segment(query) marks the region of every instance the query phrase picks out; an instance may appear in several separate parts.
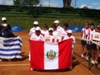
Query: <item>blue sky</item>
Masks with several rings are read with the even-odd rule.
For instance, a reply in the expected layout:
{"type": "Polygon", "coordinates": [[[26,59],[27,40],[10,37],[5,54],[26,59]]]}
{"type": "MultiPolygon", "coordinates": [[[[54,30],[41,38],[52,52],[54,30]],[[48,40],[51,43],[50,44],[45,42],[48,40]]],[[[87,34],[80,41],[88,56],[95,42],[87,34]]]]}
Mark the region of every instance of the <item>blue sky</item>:
{"type": "MultiPolygon", "coordinates": [[[[72,0],[72,4],[71,4],[74,8],[75,6],[75,1],[76,1],[76,6],[77,8],[81,8],[85,6],[88,6],[89,8],[96,9],[100,9],[100,0],[77,0],[72,0]]],[[[39,3],[46,7],[50,7],[48,6],[53,7],[63,7],[63,0],[41,0],[41,3],[39,3]]],[[[13,5],[13,0],[0,0],[0,5],[13,5]]]]}
{"type": "MultiPolygon", "coordinates": [[[[100,0],[76,0],[77,1],[76,4],[78,8],[79,6],[79,8],[85,5],[91,8],[96,9],[100,9],[100,0]]],[[[74,0],[73,0],[73,1],[74,1],[74,0]]]]}
{"type": "MultiPolygon", "coordinates": [[[[75,2],[76,4],[77,9],[78,8],[83,8],[81,7],[88,6],[89,8],[96,9],[100,9],[100,0],[72,0],[72,1],[71,5],[75,7],[75,2]]],[[[42,3],[45,7],[46,3],[49,4],[46,6],[50,6],[48,5],[58,7],[63,7],[63,0],[42,0],[41,4],[42,3]],[[50,1],[50,5],[49,3],[50,1]]]]}

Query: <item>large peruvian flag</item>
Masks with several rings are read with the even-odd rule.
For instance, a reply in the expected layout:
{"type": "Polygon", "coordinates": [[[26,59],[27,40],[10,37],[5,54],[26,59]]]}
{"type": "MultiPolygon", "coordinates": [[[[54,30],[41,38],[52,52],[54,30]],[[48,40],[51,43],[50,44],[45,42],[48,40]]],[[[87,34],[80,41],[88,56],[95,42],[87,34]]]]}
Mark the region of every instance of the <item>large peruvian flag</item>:
{"type": "Polygon", "coordinates": [[[70,68],[72,63],[71,64],[72,58],[72,50],[71,52],[72,48],[72,39],[70,39],[57,43],[53,43],[41,41],[36,41],[30,40],[30,48],[31,60],[30,65],[31,63],[31,68],[42,70],[50,70],[59,69],[63,69],[70,68]]]}

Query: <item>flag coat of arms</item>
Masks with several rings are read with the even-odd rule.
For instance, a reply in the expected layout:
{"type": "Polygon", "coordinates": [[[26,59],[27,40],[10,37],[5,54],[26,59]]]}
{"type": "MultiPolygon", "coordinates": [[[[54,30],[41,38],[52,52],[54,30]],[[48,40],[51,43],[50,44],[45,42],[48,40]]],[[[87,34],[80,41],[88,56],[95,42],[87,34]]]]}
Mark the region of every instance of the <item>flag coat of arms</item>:
{"type": "Polygon", "coordinates": [[[64,41],[56,43],[55,43],[40,41],[36,41],[30,40],[30,50],[31,58],[30,67],[35,69],[44,70],[48,70],[59,69],[63,69],[70,68],[72,64],[71,61],[72,63],[72,39],[69,39],[64,41]]]}
{"type": "Polygon", "coordinates": [[[18,36],[19,37],[6,38],[0,37],[0,58],[3,59],[11,59],[18,58],[22,58],[21,51],[22,41],[20,37],[18,36]]]}

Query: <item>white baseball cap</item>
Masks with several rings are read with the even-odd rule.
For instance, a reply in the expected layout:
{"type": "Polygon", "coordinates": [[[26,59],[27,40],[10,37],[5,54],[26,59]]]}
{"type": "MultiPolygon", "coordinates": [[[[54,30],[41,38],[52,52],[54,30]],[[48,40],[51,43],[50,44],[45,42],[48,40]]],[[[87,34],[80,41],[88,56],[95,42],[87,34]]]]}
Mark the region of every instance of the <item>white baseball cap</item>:
{"type": "Polygon", "coordinates": [[[72,33],[72,30],[68,30],[67,33],[72,33]]]}
{"type": "Polygon", "coordinates": [[[38,31],[42,29],[40,27],[37,27],[36,26],[35,31],[38,31]]]}
{"type": "Polygon", "coordinates": [[[33,24],[38,25],[39,24],[38,21],[34,21],[33,24]]]}
{"type": "Polygon", "coordinates": [[[6,17],[1,17],[3,18],[0,20],[4,21],[2,20],[7,20],[6,17]]]}
{"type": "Polygon", "coordinates": [[[59,20],[55,20],[54,23],[60,23],[59,20]]]}
{"type": "Polygon", "coordinates": [[[51,29],[53,32],[53,28],[49,28],[49,32],[51,29]]]}
{"type": "Polygon", "coordinates": [[[5,22],[3,25],[3,27],[7,27],[8,26],[5,22]]]}

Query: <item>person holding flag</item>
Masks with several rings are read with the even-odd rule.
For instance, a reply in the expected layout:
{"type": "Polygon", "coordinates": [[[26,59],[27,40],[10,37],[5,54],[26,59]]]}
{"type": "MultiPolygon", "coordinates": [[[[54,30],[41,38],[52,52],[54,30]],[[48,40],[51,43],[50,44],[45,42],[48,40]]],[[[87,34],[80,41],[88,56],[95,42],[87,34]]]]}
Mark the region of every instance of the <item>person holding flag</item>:
{"type": "Polygon", "coordinates": [[[30,38],[30,40],[41,41],[45,40],[44,39],[43,35],[41,33],[41,28],[40,27],[36,27],[35,30],[35,34],[32,34],[30,38]]]}
{"type": "Polygon", "coordinates": [[[14,37],[18,37],[12,33],[9,29],[8,24],[5,23],[1,26],[3,27],[1,31],[0,32],[0,36],[5,38],[14,37]]]}
{"type": "Polygon", "coordinates": [[[2,17],[1,20],[0,30],[4,29],[3,28],[3,24],[7,24],[7,29],[10,30],[11,30],[11,28],[9,24],[8,25],[7,23],[7,18],[6,17],[2,17]]]}
{"type": "Polygon", "coordinates": [[[68,30],[67,32],[67,36],[64,37],[64,40],[68,39],[72,39],[73,40],[72,43],[72,55],[74,51],[74,49],[73,51],[74,47],[74,46],[76,42],[75,38],[72,34],[72,30],[68,30]]]}
{"type": "Polygon", "coordinates": [[[0,51],[0,61],[2,61],[2,59],[9,59],[7,60],[11,61],[11,59],[18,58],[22,58],[21,52],[22,42],[20,37],[14,34],[9,30],[8,26],[9,25],[5,23],[1,26],[3,27],[1,31],[0,32],[0,46],[1,44],[0,51]]]}
{"type": "MultiPolygon", "coordinates": [[[[36,27],[35,29],[35,33],[31,35],[30,40],[39,41],[43,41],[44,39],[44,37],[41,33],[41,31],[40,27],[36,27]]],[[[30,58],[30,51],[29,54],[29,61],[31,61],[30,58]]]]}

